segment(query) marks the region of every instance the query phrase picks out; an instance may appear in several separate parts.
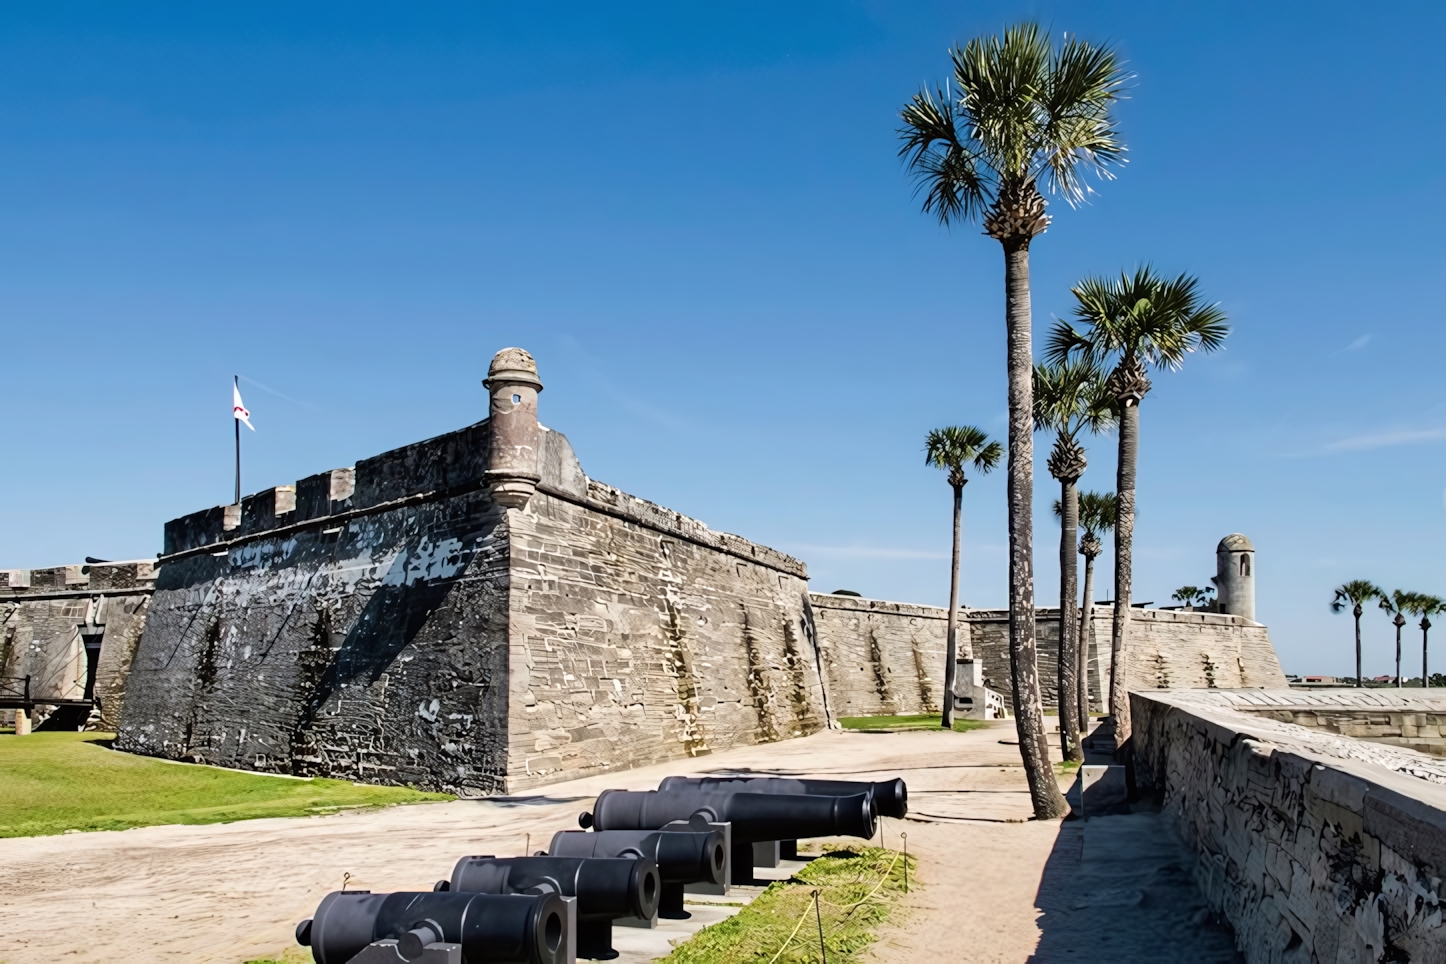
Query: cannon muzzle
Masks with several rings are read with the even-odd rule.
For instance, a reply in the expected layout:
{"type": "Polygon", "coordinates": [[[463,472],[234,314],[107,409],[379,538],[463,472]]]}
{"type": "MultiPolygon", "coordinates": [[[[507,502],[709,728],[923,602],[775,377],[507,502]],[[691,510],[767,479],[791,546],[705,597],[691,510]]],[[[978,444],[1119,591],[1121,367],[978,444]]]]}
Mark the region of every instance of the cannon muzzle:
{"type": "Polygon", "coordinates": [[[469,856],[461,858],[453,869],[448,893],[515,894],[545,891],[577,899],[576,910],[579,957],[611,956],[611,925],[614,918],[635,917],[650,920],[657,912],[661,886],[656,863],[647,856],[589,858],[556,856],[514,857],[469,856]]]}
{"type": "Polygon", "coordinates": [[[442,942],[460,944],[463,964],[562,964],[565,956],[568,913],[564,901],[555,893],[514,894],[436,893],[410,893],[373,894],[362,890],[329,893],[322,901],[312,919],[299,923],[296,932],[298,944],[311,947],[316,964],[345,964],[376,940],[397,940],[396,951],[405,960],[418,959],[429,944],[442,942]]]}
{"type": "Polygon", "coordinates": [[[583,857],[612,857],[641,856],[651,858],[656,864],[661,885],[658,916],[670,919],[688,919],[691,915],[684,910],[684,885],[693,883],[724,884],[726,879],[725,835],[716,831],[690,832],[631,830],[612,830],[599,832],[559,831],[552,839],[548,852],[554,856],[583,857]]]}

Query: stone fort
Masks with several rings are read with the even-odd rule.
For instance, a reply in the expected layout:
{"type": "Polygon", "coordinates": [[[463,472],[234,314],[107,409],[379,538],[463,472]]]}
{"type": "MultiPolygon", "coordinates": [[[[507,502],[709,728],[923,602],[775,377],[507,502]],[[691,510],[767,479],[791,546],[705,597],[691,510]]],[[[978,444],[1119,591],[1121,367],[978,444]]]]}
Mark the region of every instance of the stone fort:
{"type": "MultiPolygon", "coordinates": [[[[157,560],[0,572],[0,707],[22,708],[59,724],[115,728],[118,749],[261,771],[411,785],[469,795],[509,792],[558,780],[808,734],[844,716],[937,711],[942,704],[946,609],[810,591],[805,563],[588,478],[564,435],[538,422],[539,373],[528,352],[505,348],[490,363],[488,417],[468,427],[168,522],[157,560]]],[[[1217,549],[1218,611],[1136,608],[1132,613],[1129,690],[1280,687],[1286,684],[1265,627],[1254,621],[1254,550],[1243,536],[1231,535],[1217,549]]],[[[1008,700],[1007,612],[963,609],[959,649],[1008,700]]],[[[1109,677],[1110,610],[1099,606],[1089,628],[1089,682],[1097,708],[1109,677]]],[[[1053,705],[1058,612],[1041,608],[1037,632],[1046,703],[1053,705]]]]}

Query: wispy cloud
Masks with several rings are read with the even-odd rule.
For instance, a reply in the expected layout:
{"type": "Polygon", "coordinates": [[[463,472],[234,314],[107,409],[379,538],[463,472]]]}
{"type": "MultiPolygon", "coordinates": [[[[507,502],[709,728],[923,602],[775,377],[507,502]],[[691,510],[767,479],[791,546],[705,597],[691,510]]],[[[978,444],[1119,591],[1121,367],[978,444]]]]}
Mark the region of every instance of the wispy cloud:
{"type": "Polygon", "coordinates": [[[1333,356],[1344,353],[1357,351],[1363,348],[1371,341],[1371,334],[1366,334],[1357,338],[1344,347],[1332,353],[1333,356]]]}
{"type": "Polygon", "coordinates": [[[1446,440],[1446,427],[1426,429],[1394,430],[1346,438],[1326,444],[1322,449],[1323,452],[1363,451],[1426,442],[1446,440]]]}
{"type": "Polygon", "coordinates": [[[789,547],[789,551],[804,554],[814,554],[848,558],[894,559],[919,559],[938,560],[951,558],[948,553],[907,548],[862,546],[827,546],[796,544],[789,547]]]}

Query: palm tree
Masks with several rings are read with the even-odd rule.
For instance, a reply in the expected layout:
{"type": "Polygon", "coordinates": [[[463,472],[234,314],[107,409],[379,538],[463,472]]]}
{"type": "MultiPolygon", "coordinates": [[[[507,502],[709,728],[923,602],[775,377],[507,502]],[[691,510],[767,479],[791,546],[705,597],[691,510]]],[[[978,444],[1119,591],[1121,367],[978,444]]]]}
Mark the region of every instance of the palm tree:
{"type": "Polygon", "coordinates": [[[1078,700],[1082,724],[1089,719],[1089,707],[1087,669],[1087,642],[1093,614],[1093,580],[1094,562],[1103,549],[1099,536],[1112,531],[1117,513],[1117,502],[1114,492],[1103,493],[1088,491],[1078,495],[1080,524],[1085,530],[1081,538],[1079,551],[1085,558],[1085,571],[1082,595],[1082,617],[1080,623],[1078,651],[1078,700]]]}
{"type": "Polygon", "coordinates": [[[1122,160],[1124,149],[1110,112],[1126,80],[1114,50],[1067,37],[1056,49],[1038,25],[1027,23],[1007,28],[1001,36],[977,38],[952,51],[953,84],[917,93],[902,110],[901,152],[924,195],[923,208],[944,223],[982,221],[985,233],[1001,243],[1005,264],[1008,394],[1008,514],[1010,553],[1010,644],[1012,692],[1021,751],[1037,819],[1060,816],[1066,808],[1050,763],[1041,705],[1036,652],[1032,557],[1033,457],[1031,431],[1031,310],[1028,274],[1030,243],[1049,226],[1043,190],[1059,194],[1073,206],[1087,196],[1086,173],[1109,176],[1109,166],[1122,160]]]}
{"type": "Polygon", "coordinates": [[[1378,601],[1378,607],[1392,617],[1391,621],[1395,628],[1395,675],[1397,688],[1402,688],[1401,669],[1402,643],[1401,638],[1402,629],[1406,624],[1406,614],[1414,611],[1417,594],[1397,589],[1388,594],[1383,592],[1378,601]]]}
{"type": "Polygon", "coordinates": [[[1419,594],[1415,600],[1416,604],[1415,614],[1422,616],[1419,625],[1422,632],[1422,679],[1424,688],[1429,688],[1430,682],[1427,647],[1428,639],[1428,632],[1431,627],[1430,616],[1446,612],[1446,601],[1437,596],[1426,594],[1419,594]]]}
{"type": "Polygon", "coordinates": [[[1086,717],[1078,716],[1076,703],[1077,631],[1075,600],[1077,589],[1076,543],[1078,522],[1077,482],[1087,467],[1086,453],[1077,436],[1085,429],[1097,434],[1115,423],[1113,400],[1107,391],[1103,372],[1097,367],[1075,361],[1052,365],[1035,364],[1033,380],[1034,428],[1055,432],[1055,442],[1046,466],[1061,486],[1061,497],[1057,504],[1057,514],[1061,521],[1059,646],[1057,686],[1062,755],[1065,760],[1084,761],[1080,737],[1086,717]]]}
{"type": "Polygon", "coordinates": [[[963,469],[970,464],[983,475],[997,466],[1003,454],[1000,443],[989,440],[983,431],[973,426],[951,426],[940,429],[931,430],[926,437],[926,464],[948,470],[947,479],[953,490],[953,541],[948,615],[942,727],[952,730],[954,711],[954,689],[956,676],[958,584],[960,564],[961,541],[962,491],[968,480],[963,469]]]}
{"type": "Polygon", "coordinates": [[[1052,331],[1048,355],[1059,362],[1075,354],[1097,364],[1113,363],[1108,385],[1115,399],[1119,420],[1119,454],[1117,464],[1118,516],[1115,527],[1115,615],[1112,636],[1112,682],[1110,700],[1117,749],[1130,737],[1131,727],[1127,690],[1129,653],[1127,644],[1132,574],[1132,551],[1139,430],[1139,404],[1152,387],[1146,369],[1178,370],[1189,352],[1218,350],[1229,331],[1222,308],[1203,302],[1197,279],[1183,273],[1175,279],[1163,279],[1148,264],[1115,279],[1089,278],[1075,286],[1075,319],[1089,326],[1087,335],[1062,322],[1052,331]]]}
{"type": "Polygon", "coordinates": [[[1360,622],[1364,605],[1372,600],[1384,598],[1385,594],[1382,589],[1366,580],[1351,580],[1334,589],[1334,597],[1330,605],[1332,612],[1339,613],[1349,608],[1354,618],[1355,628],[1355,651],[1356,687],[1363,687],[1362,668],[1362,652],[1360,622]]]}
{"type": "Polygon", "coordinates": [[[1214,592],[1213,588],[1208,587],[1203,589],[1192,585],[1187,585],[1173,592],[1171,598],[1180,603],[1187,610],[1191,610],[1197,605],[1202,607],[1208,603],[1210,594],[1214,592]]]}

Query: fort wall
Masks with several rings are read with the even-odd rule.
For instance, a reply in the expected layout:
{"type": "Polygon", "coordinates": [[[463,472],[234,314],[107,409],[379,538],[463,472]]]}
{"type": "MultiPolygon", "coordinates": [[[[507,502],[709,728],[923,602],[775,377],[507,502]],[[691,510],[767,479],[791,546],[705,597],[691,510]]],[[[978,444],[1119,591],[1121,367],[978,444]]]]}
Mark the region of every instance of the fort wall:
{"type": "Polygon", "coordinates": [[[826,725],[818,658],[804,627],[807,570],[799,561],[587,478],[564,435],[519,424],[537,397],[495,389],[492,408],[513,404],[508,432],[533,454],[497,469],[490,420],[333,471],[168,523],[161,575],[131,675],[131,693],[116,745],[134,752],[275,772],[315,774],[480,795],[811,732],[826,725]]]}
{"type": "MultiPolygon", "coordinates": [[[[153,583],[153,565],[148,561],[63,566],[41,569],[0,571],[0,697],[11,701],[28,693],[35,704],[31,721],[36,725],[89,725],[111,730],[118,724],[126,694],[132,658],[144,625],[153,583]],[[93,699],[95,714],[88,707],[70,706],[65,713],[55,714],[60,705],[93,699]]],[[[0,710],[10,723],[15,709],[0,710]]]]}
{"type": "MultiPolygon", "coordinates": [[[[1213,908],[1230,922],[1247,964],[1299,961],[1446,961],[1446,926],[1443,922],[1441,879],[1446,876],[1446,764],[1414,751],[1354,740],[1271,718],[1273,708],[1307,712],[1311,704],[1328,713],[1370,712],[1415,714],[1425,709],[1417,697],[1405,705],[1394,703],[1390,691],[1326,691],[1312,692],[1218,691],[1132,692],[1134,771],[1138,787],[1159,798],[1197,857],[1196,879],[1213,908]]],[[[1446,713],[1446,698],[1434,698],[1434,713],[1446,713]]]]}
{"type": "MultiPolygon", "coordinates": [[[[941,705],[947,620],[946,608],[815,593],[809,595],[812,618],[828,680],[830,708],[836,716],[937,712],[941,705]]],[[[1284,687],[1287,683],[1264,626],[1237,616],[1182,610],[1133,609],[1129,638],[1132,651],[1128,684],[1129,689],[1284,687]]],[[[958,647],[962,658],[971,654],[983,662],[985,684],[1011,702],[1007,610],[971,610],[960,611],[958,647]]],[[[1087,636],[1088,685],[1092,706],[1103,712],[1103,693],[1109,686],[1112,608],[1095,607],[1087,636]]],[[[1036,632],[1040,678],[1045,706],[1057,706],[1058,608],[1037,610],[1036,632]]]]}

